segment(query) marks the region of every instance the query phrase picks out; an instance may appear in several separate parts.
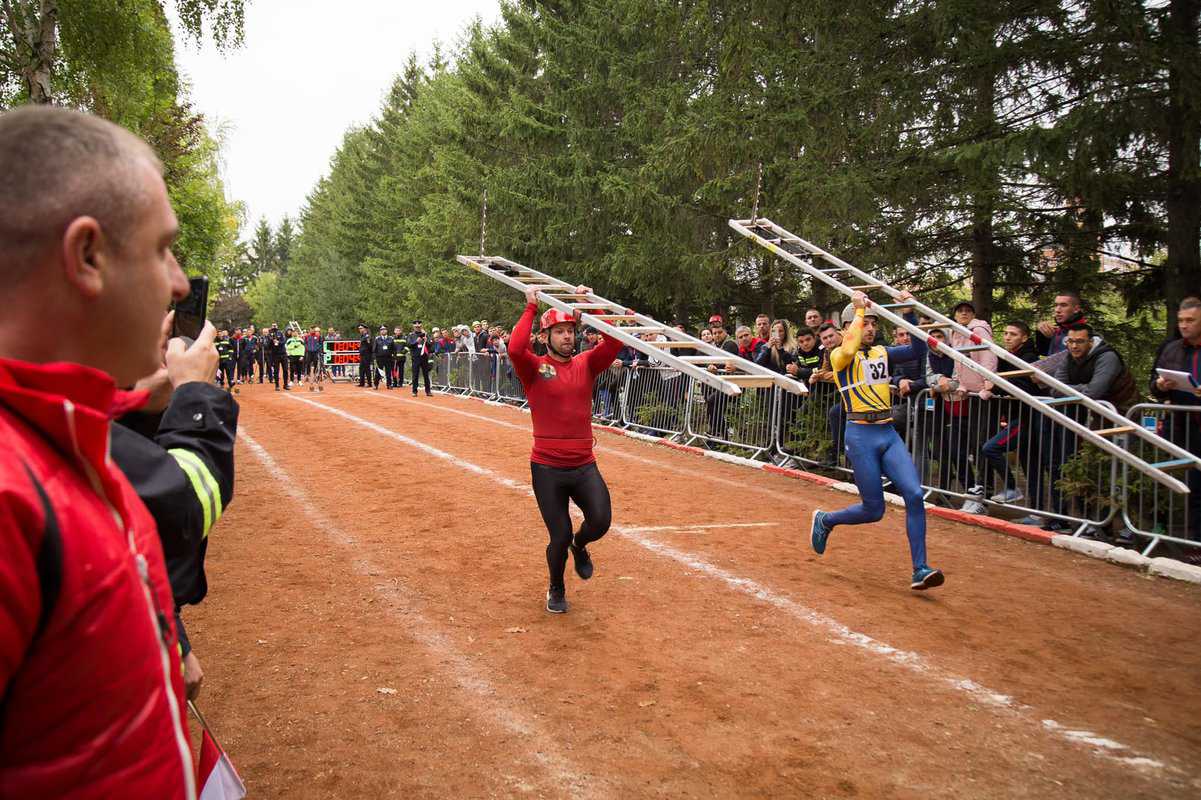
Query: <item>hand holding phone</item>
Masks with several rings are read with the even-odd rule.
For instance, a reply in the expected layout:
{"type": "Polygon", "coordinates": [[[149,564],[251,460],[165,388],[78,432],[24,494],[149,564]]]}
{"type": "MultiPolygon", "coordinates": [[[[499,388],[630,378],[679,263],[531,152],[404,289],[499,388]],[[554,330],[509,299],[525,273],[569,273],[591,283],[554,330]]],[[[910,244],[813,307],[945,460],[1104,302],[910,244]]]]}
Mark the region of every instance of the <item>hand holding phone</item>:
{"type": "Polygon", "coordinates": [[[190,341],[195,341],[204,327],[207,315],[207,309],[209,285],[209,279],[203,276],[190,279],[190,292],[185,298],[175,303],[174,308],[175,313],[171,338],[184,337],[190,341]]]}

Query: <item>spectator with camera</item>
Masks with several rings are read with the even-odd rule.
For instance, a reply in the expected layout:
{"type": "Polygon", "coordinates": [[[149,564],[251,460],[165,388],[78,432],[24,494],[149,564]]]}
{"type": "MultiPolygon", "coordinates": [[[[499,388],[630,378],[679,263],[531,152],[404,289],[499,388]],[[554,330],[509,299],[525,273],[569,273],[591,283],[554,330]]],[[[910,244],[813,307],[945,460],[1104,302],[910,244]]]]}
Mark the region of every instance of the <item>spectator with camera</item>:
{"type": "Polygon", "coordinates": [[[419,378],[424,377],[424,388],[426,396],[432,396],[430,377],[430,359],[431,349],[427,335],[423,329],[421,320],[414,320],[412,324],[413,328],[406,341],[412,363],[412,395],[417,397],[419,378]]]}
{"type": "MultiPolygon", "coordinates": [[[[0,740],[0,784],[6,797],[119,797],[188,798],[196,794],[177,634],[170,615],[173,599],[154,520],[109,452],[113,418],[144,405],[146,393],[122,391],[161,366],[163,309],[186,296],[190,287],[171,250],[179,229],[162,176],[162,166],[149,146],[122,128],[86,114],[48,106],[29,106],[0,113],[0,254],[0,284],[8,301],[0,305],[0,480],[0,680],[5,735],[0,740]],[[55,336],[36,336],[49,318],[60,328],[55,336]]],[[[217,358],[210,345],[211,359],[195,371],[196,381],[208,384],[217,358]]]]}

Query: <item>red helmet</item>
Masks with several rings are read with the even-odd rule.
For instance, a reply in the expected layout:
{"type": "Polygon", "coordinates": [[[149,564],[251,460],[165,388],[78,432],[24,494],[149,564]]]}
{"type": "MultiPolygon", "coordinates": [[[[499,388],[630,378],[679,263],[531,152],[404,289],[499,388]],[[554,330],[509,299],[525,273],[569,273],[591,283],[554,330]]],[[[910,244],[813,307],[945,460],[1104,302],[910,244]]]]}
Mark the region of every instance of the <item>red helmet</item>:
{"type": "Polygon", "coordinates": [[[576,322],[575,316],[570,313],[553,308],[547,310],[542,316],[540,320],[540,328],[543,330],[548,330],[555,325],[567,323],[574,325],[576,322]]]}

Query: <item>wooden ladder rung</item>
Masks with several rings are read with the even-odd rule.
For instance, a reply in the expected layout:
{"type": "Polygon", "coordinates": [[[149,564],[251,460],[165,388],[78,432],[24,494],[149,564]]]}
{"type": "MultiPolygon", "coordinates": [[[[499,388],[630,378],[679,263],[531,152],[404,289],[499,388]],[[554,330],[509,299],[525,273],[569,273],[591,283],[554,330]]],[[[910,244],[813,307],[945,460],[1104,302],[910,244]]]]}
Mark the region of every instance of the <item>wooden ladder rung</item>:
{"type": "Polygon", "coordinates": [[[684,361],[697,364],[718,364],[728,362],[732,360],[731,356],[692,355],[691,355],[687,355],[678,357],[684,361]]]}
{"type": "Polygon", "coordinates": [[[1136,430],[1137,426],[1131,425],[1124,425],[1095,431],[1096,435],[1103,436],[1130,432],[1136,430]]]}
{"type": "Polygon", "coordinates": [[[1032,374],[1036,371],[1032,368],[1026,368],[1024,369],[1006,371],[995,373],[1000,377],[1014,377],[1023,375],[1032,374]]]}
{"type": "MultiPolygon", "coordinates": [[[[646,343],[652,346],[668,349],[679,348],[696,348],[695,344],[691,342],[681,341],[660,341],[658,342],[648,342],[646,343]]],[[[729,357],[723,360],[733,360],[734,356],[729,357]]]]}
{"type": "Polygon", "coordinates": [[[596,321],[609,322],[616,320],[628,320],[632,321],[636,319],[636,316],[628,314],[612,315],[590,314],[596,321]]]}
{"type": "Polygon", "coordinates": [[[877,283],[872,283],[868,284],[859,285],[847,287],[853,290],[864,291],[883,288],[885,284],[877,283]]]}
{"type": "Polygon", "coordinates": [[[757,375],[743,374],[734,374],[732,375],[723,375],[723,379],[733,382],[741,386],[754,387],[771,387],[775,385],[775,378],[757,375]]]}
{"type": "Polygon", "coordinates": [[[940,323],[936,322],[934,323],[928,323],[920,324],[916,326],[918,329],[925,330],[929,330],[943,328],[948,327],[950,323],[940,323]]]}

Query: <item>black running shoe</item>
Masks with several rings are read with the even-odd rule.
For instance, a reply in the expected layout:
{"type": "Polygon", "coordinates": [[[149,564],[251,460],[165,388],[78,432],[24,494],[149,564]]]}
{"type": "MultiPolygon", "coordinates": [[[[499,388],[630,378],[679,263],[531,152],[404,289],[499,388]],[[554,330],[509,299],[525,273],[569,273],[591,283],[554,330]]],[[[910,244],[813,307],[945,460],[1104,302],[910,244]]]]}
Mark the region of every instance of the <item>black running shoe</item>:
{"type": "Polygon", "coordinates": [[[547,594],[546,608],[548,612],[558,614],[566,613],[569,607],[565,597],[565,588],[561,588],[549,587],[547,594]]]}
{"type": "Polygon", "coordinates": [[[574,557],[574,565],[577,575],[583,580],[587,580],[591,578],[593,574],[593,564],[589,554],[586,549],[586,546],[577,546],[572,543],[569,547],[574,557]]]}

